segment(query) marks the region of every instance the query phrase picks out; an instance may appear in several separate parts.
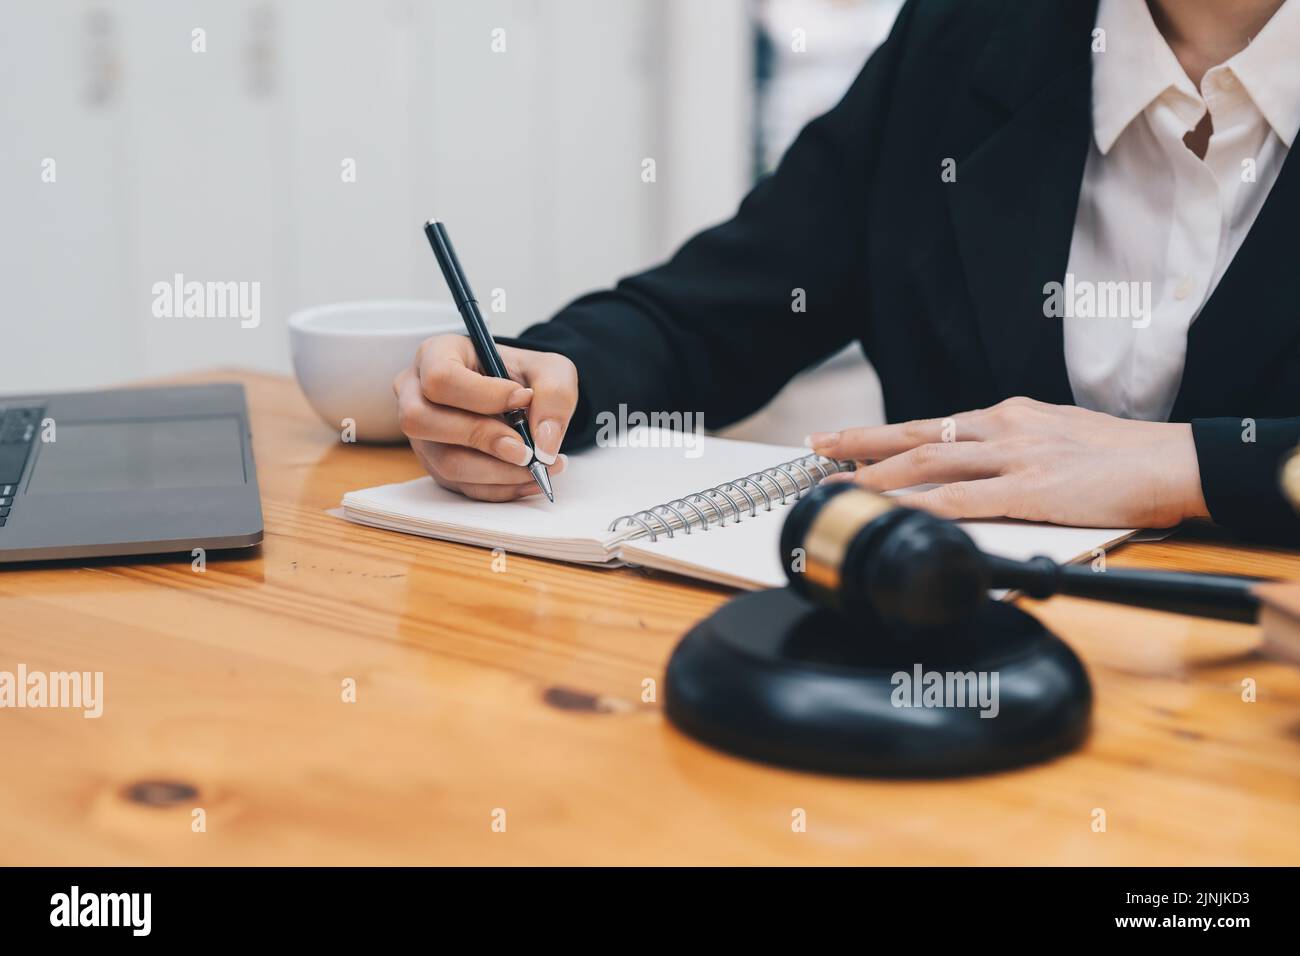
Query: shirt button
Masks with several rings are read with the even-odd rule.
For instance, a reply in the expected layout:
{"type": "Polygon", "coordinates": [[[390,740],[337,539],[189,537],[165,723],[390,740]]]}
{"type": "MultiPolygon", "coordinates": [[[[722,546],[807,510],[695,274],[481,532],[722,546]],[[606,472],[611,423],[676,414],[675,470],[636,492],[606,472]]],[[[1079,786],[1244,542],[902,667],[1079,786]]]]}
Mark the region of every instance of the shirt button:
{"type": "Polygon", "coordinates": [[[1181,301],[1186,299],[1193,292],[1193,281],[1190,277],[1184,276],[1179,279],[1174,290],[1174,295],[1177,300],[1181,301]]]}
{"type": "Polygon", "coordinates": [[[1235,76],[1232,72],[1226,70],[1217,76],[1216,81],[1218,87],[1222,90],[1226,91],[1234,89],[1237,84],[1237,80],[1235,76]]]}

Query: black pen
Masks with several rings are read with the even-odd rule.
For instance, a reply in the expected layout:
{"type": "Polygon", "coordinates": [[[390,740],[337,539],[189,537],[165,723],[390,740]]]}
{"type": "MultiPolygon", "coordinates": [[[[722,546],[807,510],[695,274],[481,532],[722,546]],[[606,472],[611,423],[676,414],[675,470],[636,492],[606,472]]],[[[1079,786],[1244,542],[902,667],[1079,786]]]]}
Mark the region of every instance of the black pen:
{"type": "MultiPolygon", "coordinates": [[[[480,311],[442,222],[430,221],[423,228],[475,349],[483,374],[509,380],[509,375],[480,311]]],[[[537,458],[535,446],[527,421],[527,411],[520,409],[507,411],[504,416],[505,421],[519,436],[532,455],[527,467],[537,484],[549,501],[555,502],[548,471],[544,463],[537,458]]]]}

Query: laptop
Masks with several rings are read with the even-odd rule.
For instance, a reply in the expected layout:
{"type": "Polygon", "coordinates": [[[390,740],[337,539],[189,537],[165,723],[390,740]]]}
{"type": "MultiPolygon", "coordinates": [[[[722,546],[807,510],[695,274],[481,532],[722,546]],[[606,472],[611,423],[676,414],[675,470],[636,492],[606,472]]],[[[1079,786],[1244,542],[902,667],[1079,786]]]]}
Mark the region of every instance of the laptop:
{"type": "Polygon", "coordinates": [[[0,397],[0,563],[155,554],[249,548],[263,540],[263,522],[243,386],[219,384],[0,397]]]}

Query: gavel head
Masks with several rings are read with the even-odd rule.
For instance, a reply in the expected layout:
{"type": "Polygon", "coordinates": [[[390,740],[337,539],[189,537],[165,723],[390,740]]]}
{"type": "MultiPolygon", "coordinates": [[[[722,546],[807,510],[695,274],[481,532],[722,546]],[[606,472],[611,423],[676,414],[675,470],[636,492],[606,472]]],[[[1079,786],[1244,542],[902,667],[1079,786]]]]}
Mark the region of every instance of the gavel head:
{"type": "Polygon", "coordinates": [[[793,507],[781,531],[781,559],[792,589],[807,599],[850,615],[909,630],[928,630],[946,626],[974,615],[987,597],[990,575],[982,552],[956,524],[921,511],[900,507],[888,498],[846,483],[818,486],[793,507]]]}

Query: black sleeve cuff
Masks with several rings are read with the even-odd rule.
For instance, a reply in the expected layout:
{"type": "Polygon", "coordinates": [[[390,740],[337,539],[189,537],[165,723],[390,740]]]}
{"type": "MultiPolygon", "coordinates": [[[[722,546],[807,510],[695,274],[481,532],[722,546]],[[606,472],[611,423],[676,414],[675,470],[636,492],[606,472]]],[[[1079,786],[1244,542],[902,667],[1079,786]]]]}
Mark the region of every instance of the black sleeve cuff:
{"type": "Polygon", "coordinates": [[[1202,490],[1212,518],[1217,524],[1250,537],[1289,543],[1300,543],[1300,518],[1282,493],[1280,475],[1283,461],[1300,443],[1300,419],[1265,419],[1214,418],[1192,420],[1191,425],[1198,459],[1202,490]]]}

